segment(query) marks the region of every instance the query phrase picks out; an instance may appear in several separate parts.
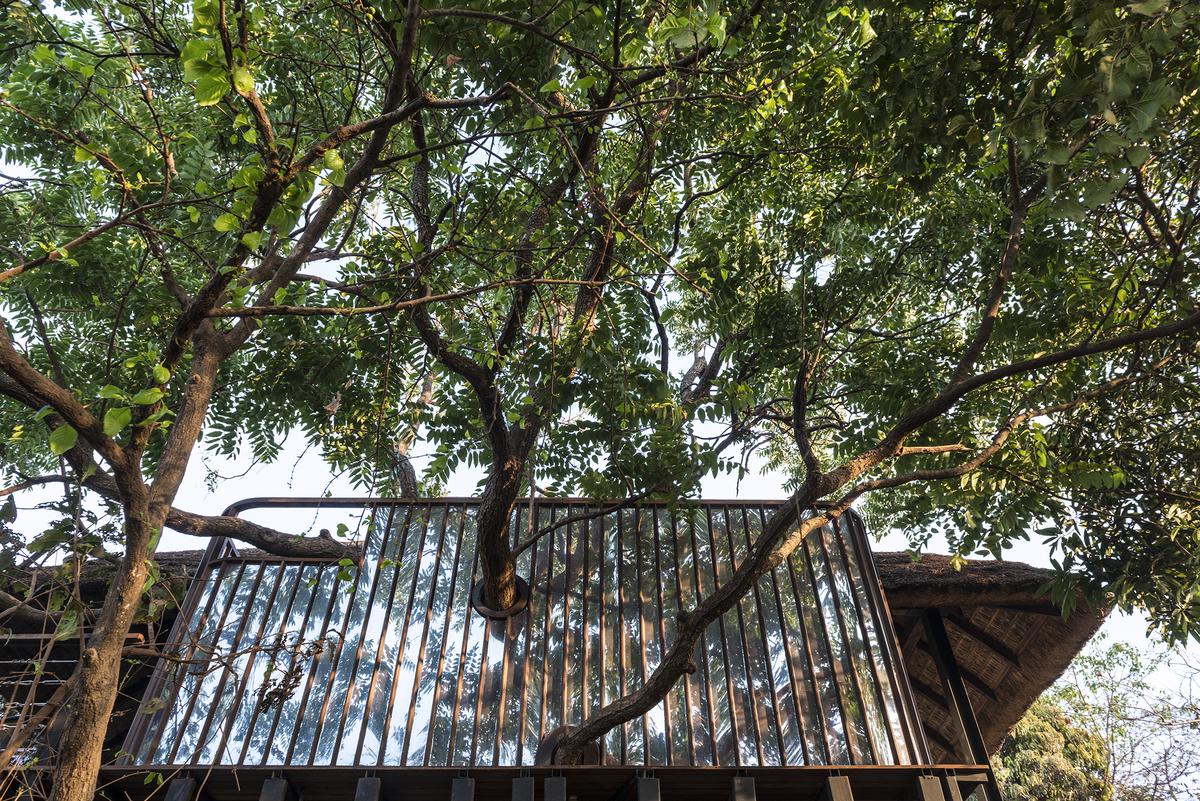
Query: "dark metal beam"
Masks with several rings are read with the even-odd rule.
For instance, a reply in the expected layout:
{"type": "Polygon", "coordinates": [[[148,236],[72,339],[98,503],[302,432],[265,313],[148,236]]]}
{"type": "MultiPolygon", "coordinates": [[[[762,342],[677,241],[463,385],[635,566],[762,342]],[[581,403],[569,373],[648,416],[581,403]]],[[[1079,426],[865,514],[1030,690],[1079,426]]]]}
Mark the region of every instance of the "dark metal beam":
{"type": "Polygon", "coordinates": [[[450,801],[473,801],[474,796],[475,782],[473,778],[462,776],[454,778],[452,781],[450,801]]]}
{"type": "Polygon", "coordinates": [[[849,778],[844,776],[833,776],[827,777],[820,797],[820,801],[854,801],[849,778]]]}
{"type": "Polygon", "coordinates": [[[512,801],[534,801],[535,793],[535,779],[529,775],[512,779],[512,791],[511,795],[512,801]]]}
{"type": "MultiPolygon", "coordinates": [[[[988,752],[972,706],[966,686],[965,675],[958,665],[939,610],[928,608],[922,616],[929,650],[942,681],[951,718],[957,725],[963,748],[962,754],[975,764],[989,765],[988,752]]],[[[984,798],[988,801],[994,801],[1000,797],[991,781],[983,785],[984,798]]]]}
{"type": "Polygon", "coordinates": [[[907,801],[945,801],[942,789],[942,783],[940,778],[935,776],[920,776],[914,781],[905,797],[907,801]]]}
{"type": "Polygon", "coordinates": [[[194,777],[186,776],[172,779],[167,786],[164,801],[206,801],[207,795],[194,777]]]}
{"type": "Polygon", "coordinates": [[[544,801],[567,801],[566,778],[563,776],[552,776],[544,779],[544,801]]]}
{"type": "Polygon", "coordinates": [[[259,801],[296,801],[297,797],[288,783],[286,779],[278,777],[265,779],[259,797],[259,801]]]}
{"type": "MultiPolygon", "coordinates": [[[[994,689],[980,677],[972,671],[964,667],[959,666],[958,670],[965,683],[968,684],[990,700],[995,701],[999,701],[999,697],[994,689]]],[[[936,659],[933,651],[933,647],[927,642],[923,640],[919,645],[920,649],[936,659]]],[[[940,613],[939,620],[941,620],[940,613]]]]}
{"type": "Polygon", "coordinates": [[[729,801],[756,801],[755,781],[753,777],[745,776],[737,776],[732,779],[729,801]]]}
{"type": "Polygon", "coordinates": [[[382,796],[381,789],[381,779],[377,777],[363,777],[358,780],[355,791],[354,801],[381,801],[382,796]]]}

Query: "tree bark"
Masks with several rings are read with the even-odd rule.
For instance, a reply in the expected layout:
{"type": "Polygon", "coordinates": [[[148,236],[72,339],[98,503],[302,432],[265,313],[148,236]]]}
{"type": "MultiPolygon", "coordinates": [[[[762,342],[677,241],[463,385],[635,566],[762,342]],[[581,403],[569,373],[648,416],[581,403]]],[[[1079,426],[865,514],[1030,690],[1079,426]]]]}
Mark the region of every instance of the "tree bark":
{"type": "Polygon", "coordinates": [[[504,462],[495,465],[481,495],[477,521],[478,544],[481,570],[484,584],[484,601],[492,609],[502,610],[512,607],[517,600],[515,558],[510,537],[509,528],[520,489],[526,459],[510,455],[504,462]]]}
{"type": "Polygon", "coordinates": [[[138,492],[124,503],[126,549],[110,591],[80,658],[77,681],[64,709],[66,716],[58,749],[50,801],[90,801],[94,796],[103,750],[105,735],[118,690],[123,646],[138,607],[148,570],[149,548],[152,532],[161,528],[162,522],[149,520],[149,491],[143,484],[138,492]]]}

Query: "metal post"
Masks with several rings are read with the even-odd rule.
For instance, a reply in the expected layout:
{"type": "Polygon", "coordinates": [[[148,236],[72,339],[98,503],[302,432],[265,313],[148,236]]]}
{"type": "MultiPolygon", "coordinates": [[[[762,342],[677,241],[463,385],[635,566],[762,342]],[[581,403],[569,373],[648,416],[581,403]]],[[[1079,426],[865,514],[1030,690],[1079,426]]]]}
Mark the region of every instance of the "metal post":
{"type": "Polygon", "coordinates": [[[381,788],[381,779],[378,777],[363,777],[358,780],[355,790],[354,801],[380,801],[382,797],[381,788]]]}
{"type": "Polygon", "coordinates": [[[535,779],[529,775],[512,779],[512,790],[511,795],[512,801],[534,801],[535,793],[535,779]]]}
{"type": "Polygon", "coordinates": [[[450,801],[473,801],[474,796],[475,782],[474,778],[460,776],[453,779],[451,792],[450,801]]]}
{"type": "Polygon", "coordinates": [[[931,608],[924,610],[922,618],[929,645],[929,652],[935,664],[942,682],[947,708],[951,718],[957,725],[964,756],[974,764],[988,766],[989,780],[981,786],[984,799],[988,801],[997,801],[1000,797],[991,774],[988,753],[967,690],[966,685],[953,653],[940,610],[931,608]]]}
{"type": "Polygon", "coordinates": [[[729,801],[756,801],[755,781],[753,777],[745,776],[737,776],[732,779],[729,801]]]}
{"type": "Polygon", "coordinates": [[[172,779],[168,785],[164,801],[206,801],[207,795],[194,777],[186,776],[172,779]]]}
{"type": "Polygon", "coordinates": [[[286,779],[282,778],[269,778],[265,780],[259,796],[259,801],[295,801],[296,795],[292,790],[286,779]]]}
{"type": "Polygon", "coordinates": [[[826,778],[820,797],[820,801],[854,801],[853,795],[848,777],[844,776],[830,776],[826,778]]]}
{"type": "Polygon", "coordinates": [[[946,801],[942,791],[942,785],[940,779],[935,776],[918,776],[909,790],[907,797],[910,801],[946,801]]]}
{"type": "Polygon", "coordinates": [[[563,776],[552,776],[544,778],[544,801],[567,801],[566,786],[566,778],[563,776]]]}

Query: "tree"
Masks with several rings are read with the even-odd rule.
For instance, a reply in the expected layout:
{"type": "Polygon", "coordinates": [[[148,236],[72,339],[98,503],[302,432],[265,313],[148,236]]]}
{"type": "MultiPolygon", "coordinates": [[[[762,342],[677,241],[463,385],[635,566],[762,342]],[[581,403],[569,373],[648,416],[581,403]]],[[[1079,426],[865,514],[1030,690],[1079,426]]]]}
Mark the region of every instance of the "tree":
{"type": "MultiPolygon", "coordinates": [[[[655,705],[685,670],[701,632],[812,531],[863,498],[880,523],[906,526],[916,542],[943,528],[961,553],[1001,551],[1037,524],[1060,554],[1055,599],[1141,605],[1175,637],[1196,631],[1196,372],[1197,8],[1185,3],[883,4],[871,7],[751,2],[695,5],[569,2],[456,6],[199,0],[190,6],[76,2],[65,8],[15,5],[4,19],[0,143],[6,164],[0,235],[11,265],[0,271],[0,412],[9,431],[4,467],[14,488],[54,482],[113,503],[120,527],[102,544],[120,553],[117,578],[80,657],[53,791],[60,800],[90,797],[123,643],[164,525],[198,536],[228,535],[278,552],[352,558],[351,546],[175,508],[174,498],[196,447],[273,457],[287,432],[298,432],[366,487],[392,480],[395,457],[418,432],[438,453],[425,479],[435,485],[459,464],[483,468],[478,543],[488,604],[507,608],[517,592],[509,524],[522,491],[577,492],[599,498],[686,497],[707,471],[743,468],[756,453],[795,476],[795,488],[732,579],[680,619],[676,639],[646,684],[566,735],[559,750],[567,760],[606,729],[655,705]],[[678,350],[696,354],[685,371],[670,365],[678,350]]],[[[21,559],[88,552],[101,544],[68,524],[21,559]]],[[[9,597],[9,609],[34,610],[31,599],[9,597]]]]}
{"type": "Polygon", "coordinates": [[[1063,708],[1048,699],[1038,699],[1002,744],[996,759],[995,769],[1002,796],[1009,801],[1112,801],[1113,795],[1108,776],[1109,753],[1103,739],[1097,734],[1081,727],[1071,719],[1063,708]]]}
{"type": "Polygon", "coordinates": [[[1200,741],[1194,667],[1184,651],[1166,652],[1153,648],[1140,651],[1124,643],[1106,644],[1099,639],[1074,661],[1067,673],[1026,714],[1002,744],[997,762],[997,775],[1006,799],[1087,799],[1125,801],[1172,801],[1194,797],[1200,785],[1200,741]]]}

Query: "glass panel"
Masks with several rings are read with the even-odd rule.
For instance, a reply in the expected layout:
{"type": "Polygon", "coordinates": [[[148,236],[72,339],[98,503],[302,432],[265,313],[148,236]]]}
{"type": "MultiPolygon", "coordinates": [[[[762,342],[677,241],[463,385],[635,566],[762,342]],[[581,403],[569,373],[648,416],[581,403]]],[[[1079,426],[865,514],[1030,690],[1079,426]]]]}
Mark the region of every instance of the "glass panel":
{"type": "Polygon", "coordinates": [[[298,677],[303,664],[295,664],[304,648],[308,617],[312,610],[313,590],[318,578],[319,566],[309,564],[295,569],[297,573],[288,615],[277,636],[275,652],[267,662],[255,693],[256,716],[243,761],[247,764],[262,764],[267,758],[283,707],[294,690],[289,687],[293,676],[298,677]]]}
{"type": "MultiPolygon", "coordinates": [[[[387,638],[390,632],[388,625],[394,599],[394,585],[398,572],[397,565],[405,550],[407,527],[404,523],[408,516],[404,508],[388,512],[386,525],[382,527],[383,542],[378,563],[367,563],[375,572],[369,603],[371,608],[362,629],[356,655],[357,667],[347,691],[340,733],[335,742],[334,763],[346,765],[358,764],[358,747],[363,738],[364,722],[369,720],[368,708],[375,705],[374,696],[378,677],[391,672],[391,663],[384,661],[387,638]]],[[[373,751],[367,764],[374,763],[377,752],[373,751]]]]}
{"type": "Polygon", "coordinates": [[[243,654],[235,665],[234,677],[242,677],[242,686],[232,694],[233,700],[230,707],[230,720],[226,728],[225,741],[221,746],[216,761],[226,764],[239,762],[259,706],[259,691],[268,668],[282,647],[278,633],[281,629],[297,583],[298,567],[266,566],[264,582],[273,585],[272,597],[266,601],[270,608],[259,607],[259,599],[265,596],[261,586],[259,593],[247,614],[258,621],[252,624],[256,633],[242,648],[243,654]]]}
{"type": "Polygon", "coordinates": [[[448,640],[451,604],[458,579],[458,561],[454,558],[461,544],[461,510],[450,506],[445,512],[445,533],[446,553],[440,561],[432,590],[428,612],[427,635],[421,651],[414,696],[410,709],[407,743],[407,765],[425,765],[430,752],[431,718],[439,676],[440,660],[443,644],[448,640]]]}
{"type": "MultiPolygon", "coordinates": [[[[728,580],[763,528],[770,506],[705,504],[673,510],[657,505],[635,506],[557,527],[518,557],[518,571],[533,588],[528,613],[494,624],[471,611],[467,597],[476,578],[476,504],[435,502],[386,508],[367,525],[365,565],[346,579],[342,566],[228,558],[204,572],[197,603],[175,649],[201,656],[206,664],[184,671],[167,665],[162,710],[148,720],[144,738],[129,745],[141,762],[188,763],[480,766],[531,764],[545,735],[642,686],[677,636],[678,614],[728,580]]],[[[893,636],[857,547],[831,526],[816,533],[706,631],[694,654],[697,669],[672,687],[663,703],[604,736],[605,758],[609,764],[740,765],[858,764],[912,760],[902,671],[887,641],[893,636]]],[[[536,526],[529,526],[527,506],[514,514],[513,542],[570,517],[589,514],[586,504],[538,501],[536,526]]]]}
{"type": "Polygon", "coordinates": [[[195,711],[187,725],[176,758],[179,762],[201,761],[210,763],[229,702],[229,695],[223,691],[229,677],[229,671],[223,667],[227,660],[235,658],[241,647],[245,623],[250,619],[243,612],[248,609],[262,574],[262,565],[250,564],[245,566],[223,625],[215,643],[209,671],[205,676],[196,695],[195,711]]]}
{"type": "MultiPolygon", "coordinates": [[[[187,638],[195,644],[188,658],[195,659],[212,652],[214,642],[224,623],[224,617],[228,611],[230,598],[242,572],[241,566],[223,564],[212,572],[216,589],[210,603],[207,592],[199,601],[198,608],[204,609],[198,631],[193,630],[187,638]]],[[[206,673],[204,666],[184,667],[179,689],[170,712],[161,722],[162,733],[152,758],[148,760],[151,764],[168,764],[173,761],[177,743],[183,732],[184,724],[192,724],[194,720],[189,714],[198,689],[206,673]]],[[[147,742],[153,742],[153,737],[148,737],[147,742]]]]}
{"type": "Polygon", "coordinates": [[[822,621],[826,636],[846,724],[851,749],[857,764],[870,764],[872,753],[863,706],[857,690],[853,665],[850,659],[835,600],[833,587],[828,575],[828,566],[823,558],[819,538],[811,535],[806,541],[806,549],[813,575],[822,621]]]}

